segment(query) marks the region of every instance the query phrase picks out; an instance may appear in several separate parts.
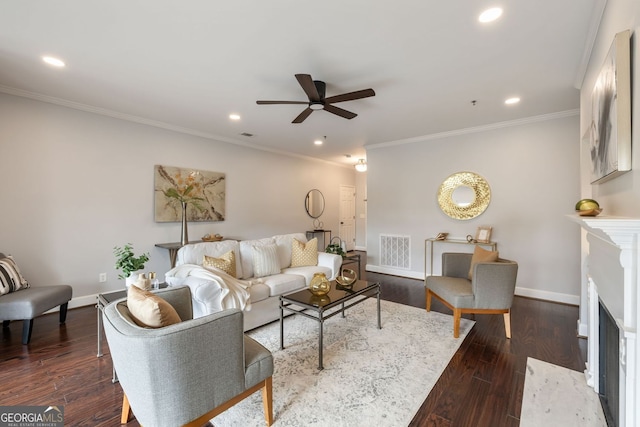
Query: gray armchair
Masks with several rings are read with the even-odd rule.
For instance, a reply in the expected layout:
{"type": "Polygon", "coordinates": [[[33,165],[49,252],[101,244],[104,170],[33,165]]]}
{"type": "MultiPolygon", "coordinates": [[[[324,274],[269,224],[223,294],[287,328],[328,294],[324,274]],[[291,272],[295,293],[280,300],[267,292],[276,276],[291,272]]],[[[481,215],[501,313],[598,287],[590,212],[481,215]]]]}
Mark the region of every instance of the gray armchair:
{"type": "Polygon", "coordinates": [[[273,361],[271,353],[257,342],[243,334],[243,313],[237,309],[227,310],[192,320],[191,294],[188,286],[158,290],[157,294],[173,306],[182,320],[180,323],[156,329],[148,329],[137,326],[132,319],[125,300],[116,301],[104,308],[104,327],[112,358],[124,395],[121,423],[127,423],[131,409],[141,425],[152,426],[201,426],[209,420],[255,392],[261,389],[267,426],[272,424],[272,387],[273,361]]]}
{"type": "Polygon", "coordinates": [[[425,281],[426,293],[426,310],[430,312],[432,296],[437,298],[453,311],[454,321],[454,337],[459,338],[460,320],[462,313],[487,314],[504,314],[506,338],[511,338],[510,311],[514,296],[518,266],[516,262],[499,258],[497,262],[482,262],[475,264],[471,281],[468,277],[471,264],[472,254],[462,253],[442,253],[442,276],[428,276],[425,281]]]}

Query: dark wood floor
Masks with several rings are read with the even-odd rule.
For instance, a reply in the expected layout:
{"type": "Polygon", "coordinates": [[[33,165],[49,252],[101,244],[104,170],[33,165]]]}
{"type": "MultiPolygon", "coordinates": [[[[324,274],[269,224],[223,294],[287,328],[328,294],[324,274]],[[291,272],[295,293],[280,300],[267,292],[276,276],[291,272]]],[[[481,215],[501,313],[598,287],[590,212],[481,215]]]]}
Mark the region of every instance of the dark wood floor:
{"type": "MultiPolygon", "coordinates": [[[[518,426],[520,415],[527,357],[532,357],[575,370],[584,370],[586,343],[576,337],[577,307],[517,297],[512,312],[512,340],[505,339],[502,316],[475,316],[476,323],[412,422],[410,426],[518,426]]],[[[31,345],[21,345],[21,322],[12,322],[8,329],[3,330],[0,348],[0,405],[64,405],[65,426],[118,426],[123,392],[120,386],[111,382],[111,363],[106,342],[103,346],[105,357],[96,358],[96,307],[83,307],[69,311],[66,324],[59,327],[56,314],[41,316],[35,320],[31,345]]],[[[368,278],[382,282],[384,299],[423,308],[425,304],[422,281],[368,273],[368,278]]],[[[446,308],[434,302],[434,310],[447,312],[446,308]]],[[[134,419],[128,426],[138,426],[134,419]]]]}

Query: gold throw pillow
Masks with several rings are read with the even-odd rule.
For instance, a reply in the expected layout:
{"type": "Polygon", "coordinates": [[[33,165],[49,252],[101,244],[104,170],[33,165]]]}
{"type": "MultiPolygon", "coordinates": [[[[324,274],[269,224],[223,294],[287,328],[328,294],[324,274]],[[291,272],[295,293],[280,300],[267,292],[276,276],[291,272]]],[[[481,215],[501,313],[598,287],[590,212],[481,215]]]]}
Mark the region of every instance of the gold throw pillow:
{"type": "Polygon", "coordinates": [[[292,241],[292,258],[291,267],[314,266],[318,264],[317,238],[314,238],[305,243],[303,243],[294,238],[292,241]]]}
{"type": "Polygon", "coordinates": [[[480,246],[476,245],[473,253],[470,267],[468,275],[469,280],[472,280],[474,268],[475,264],[482,262],[496,262],[499,257],[498,251],[492,251],[486,250],[480,246]]]}
{"type": "Polygon", "coordinates": [[[233,277],[237,277],[236,274],[236,265],[235,254],[233,250],[232,250],[217,258],[205,255],[203,262],[203,267],[212,267],[223,271],[233,277]]]}
{"type": "Polygon", "coordinates": [[[159,328],[182,322],[181,319],[175,309],[165,300],[149,291],[143,290],[134,285],[130,285],[127,295],[127,305],[134,321],[139,326],[149,328],[159,328]]]}

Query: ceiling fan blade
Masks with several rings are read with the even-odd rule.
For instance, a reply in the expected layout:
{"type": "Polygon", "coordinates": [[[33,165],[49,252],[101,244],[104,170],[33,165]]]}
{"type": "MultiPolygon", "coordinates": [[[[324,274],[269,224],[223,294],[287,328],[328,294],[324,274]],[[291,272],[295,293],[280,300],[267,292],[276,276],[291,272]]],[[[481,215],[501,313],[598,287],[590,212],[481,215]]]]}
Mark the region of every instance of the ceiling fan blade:
{"type": "Polygon", "coordinates": [[[348,101],[370,97],[375,96],[375,93],[373,89],[365,89],[363,90],[346,93],[339,95],[329,97],[325,99],[325,102],[330,103],[334,103],[348,101]]]}
{"type": "Polygon", "coordinates": [[[311,76],[307,74],[296,74],[295,76],[301,86],[307,95],[310,101],[314,102],[320,101],[320,96],[317,89],[315,84],[311,76]]]}
{"type": "Polygon", "coordinates": [[[357,116],[357,114],[343,109],[329,104],[324,105],[324,110],[347,119],[352,119],[357,116]]]}
{"type": "Polygon", "coordinates": [[[301,112],[292,122],[293,123],[301,123],[314,111],[310,108],[307,108],[301,112]]]}
{"type": "Polygon", "coordinates": [[[258,100],[260,101],[256,101],[258,105],[263,105],[282,104],[307,104],[310,102],[300,101],[270,101],[258,100]]]}

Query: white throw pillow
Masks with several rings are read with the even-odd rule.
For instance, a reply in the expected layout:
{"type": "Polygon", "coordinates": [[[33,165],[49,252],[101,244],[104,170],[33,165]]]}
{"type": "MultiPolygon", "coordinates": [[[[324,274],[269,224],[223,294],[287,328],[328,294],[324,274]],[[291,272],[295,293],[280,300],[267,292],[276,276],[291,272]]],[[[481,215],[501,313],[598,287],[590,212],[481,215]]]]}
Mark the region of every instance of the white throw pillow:
{"type": "Polygon", "coordinates": [[[256,245],[252,247],[253,255],[253,263],[254,277],[258,278],[281,273],[279,264],[279,260],[277,252],[277,247],[274,243],[270,245],[256,245]]]}

